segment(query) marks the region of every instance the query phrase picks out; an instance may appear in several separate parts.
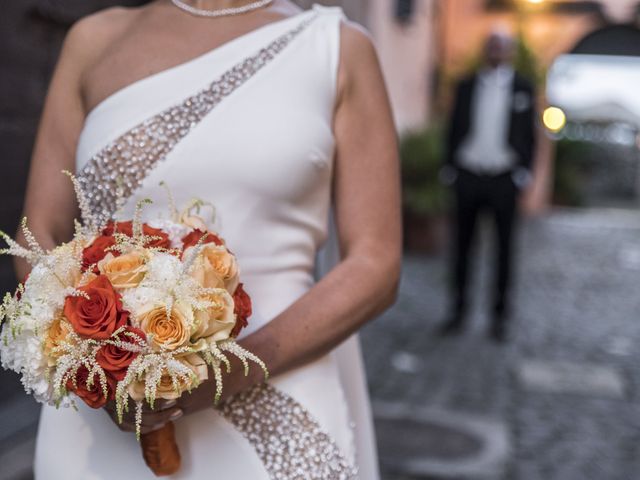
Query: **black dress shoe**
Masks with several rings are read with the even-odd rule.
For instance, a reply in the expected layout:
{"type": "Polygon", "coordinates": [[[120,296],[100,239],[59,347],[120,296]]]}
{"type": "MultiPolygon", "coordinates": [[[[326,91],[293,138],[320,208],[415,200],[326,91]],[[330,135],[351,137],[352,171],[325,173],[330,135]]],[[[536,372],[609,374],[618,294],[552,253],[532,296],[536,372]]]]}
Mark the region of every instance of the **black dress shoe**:
{"type": "Polygon", "coordinates": [[[464,322],[462,316],[457,315],[452,317],[439,327],[438,334],[442,337],[455,335],[460,333],[464,326],[464,322]]]}

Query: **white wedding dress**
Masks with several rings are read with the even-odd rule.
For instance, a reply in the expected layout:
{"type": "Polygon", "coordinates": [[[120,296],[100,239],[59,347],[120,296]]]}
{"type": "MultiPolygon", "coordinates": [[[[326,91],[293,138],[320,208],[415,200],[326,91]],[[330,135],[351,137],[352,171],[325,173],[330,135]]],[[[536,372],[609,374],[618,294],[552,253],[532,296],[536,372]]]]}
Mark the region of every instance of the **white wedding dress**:
{"type": "MultiPolygon", "coordinates": [[[[255,331],[283,311],[313,286],[315,272],[325,272],[336,259],[335,245],[324,253],[320,262],[315,259],[330,234],[329,224],[334,150],[332,123],[340,45],[340,26],[343,16],[340,9],[319,7],[254,30],[195,59],[138,81],[107,98],[88,115],[77,149],[77,172],[95,214],[107,218],[117,212],[123,218],[131,218],[137,200],[150,197],[155,203],[145,210],[146,220],[166,214],[166,193],[160,182],[167,182],[179,207],[195,197],[215,204],[217,212],[217,227],[238,258],[243,282],[254,303],[254,314],[244,335],[255,331]],[[117,189],[126,196],[123,206],[116,199],[117,189]]],[[[184,465],[174,479],[254,480],[283,479],[377,479],[376,454],[361,360],[356,338],[350,340],[336,352],[243,394],[219,410],[210,409],[181,419],[175,425],[184,465]]],[[[45,407],[41,415],[34,472],[38,480],[141,480],[155,478],[144,463],[134,435],[120,432],[104,412],[80,405],[78,411],[45,407]]]]}

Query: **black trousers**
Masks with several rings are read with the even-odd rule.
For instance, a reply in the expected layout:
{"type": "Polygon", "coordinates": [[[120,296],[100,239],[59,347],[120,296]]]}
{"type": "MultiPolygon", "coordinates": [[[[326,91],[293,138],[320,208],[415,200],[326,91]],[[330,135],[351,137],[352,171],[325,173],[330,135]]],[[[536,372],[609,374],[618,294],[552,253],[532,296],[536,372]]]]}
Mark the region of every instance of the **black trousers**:
{"type": "Polygon", "coordinates": [[[514,225],[517,217],[517,204],[518,190],[513,182],[510,172],[494,176],[482,176],[461,170],[454,186],[456,203],[454,228],[453,275],[454,314],[460,318],[466,311],[468,290],[469,270],[477,222],[480,213],[486,211],[493,217],[496,234],[493,298],[494,317],[497,322],[506,318],[512,267],[512,250],[514,225]]]}

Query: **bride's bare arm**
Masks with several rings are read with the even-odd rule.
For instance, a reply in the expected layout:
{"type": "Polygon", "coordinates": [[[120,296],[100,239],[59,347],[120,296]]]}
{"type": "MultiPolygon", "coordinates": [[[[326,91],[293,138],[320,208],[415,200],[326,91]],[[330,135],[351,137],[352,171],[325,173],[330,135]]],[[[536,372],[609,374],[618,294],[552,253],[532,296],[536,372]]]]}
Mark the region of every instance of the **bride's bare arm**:
{"type": "MultiPolygon", "coordinates": [[[[50,248],[63,241],[70,239],[73,229],[73,219],[77,208],[73,190],[68,178],[60,172],[64,170],[73,171],[77,139],[81,130],[84,116],[80,87],[81,68],[85,64],[83,42],[87,42],[82,28],[73,28],[66,39],[48,91],[33,151],[24,207],[24,214],[27,218],[29,227],[43,247],[50,248]]],[[[16,271],[21,279],[30,269],[27,263],[19,259],[16,262],[16,271]]],[[[18,241],[24,241],[22,233],[18,232],[18,241]]]]}
{"type": "MultiPolygon", "coordinates": [[[[343,42],[339,82],[339,99],[336,109],[334,130],[337,142],[337,159],[334,190],[337,222],[343,259],[335,268],[305,295],[263,328],[239,342],[265,361],[272,375],[277,375],[312,361],[327,353],[368,321],[391,305],[394,300],[399,280],[401,260],[401,228],[399,168],[396,134],[382,75],[375,51],[368,37],[356,28],[346,25],[343,29],[343,42]]],[[[262,381],[260,368],[253,368],[248,379],[243,377],[238,364],[226,379],[224,397],[262,381]]],[[[179,406],[188,413],[211,405],[213,384],[180,399],[179,406]]]]}
{"type": "Polygon", "coordinates": [[[333,270],[302,298],[262,329],[242,342],[266,361],[272,374],[276,375],[309,362],[325,354],[368,321],[391,305],[394,300],[399,279],[401,259],[401,226],[399,164],[395,129],[383,78],[376,54],[369,38],[356,27],[343,24],[338,106],[336,110],[334,130],[337,143],[337,152],[334,189],[337,226],[343,259],[333,270]]]}
{"type": "MultiPolygon", "coordinates": [[[[77,204],[70,180],[60,172],[64,170],[74,171],[76,146],[85,116],[82,93],[82,77],[85,70],[94,60],[106,42],[111,28],[110,12],[104,12],[82,19],[68,33],[48,91],[33,151],[23,213],[28,219],[29,227],[43,247],[50,248],[71,238],[73,231],[73,218],[77,216],[77,204]]],[[[30,268],[26,262],[17,259],[16,270],[19,278],[23,278],[30,268]]],[[[18,232],[18,241],[24,241],[22,234],[18,232]]]]}

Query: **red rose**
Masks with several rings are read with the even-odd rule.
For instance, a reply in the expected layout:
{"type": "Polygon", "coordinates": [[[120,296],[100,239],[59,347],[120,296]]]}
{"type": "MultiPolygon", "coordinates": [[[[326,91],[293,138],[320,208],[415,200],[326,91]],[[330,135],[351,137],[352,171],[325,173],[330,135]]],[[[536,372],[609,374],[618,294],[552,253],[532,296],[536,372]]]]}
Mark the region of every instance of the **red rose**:
{"type": "Polygon", "coordinates": [[[117,222],[109,221],[101,233],[106,236],[113,236],[115,232],[131,237],[133,236],[133,221],[121,222],[117,222]]]}
{"type": "MultiPolygon", "coordinates": [[[[137,357],[139,353],[124,349],[112,344],[106,344],[99,349],[96,355],[96,360],[100,366],[104,369],[106,374],[111,377],[116,381],[120,381],[125,378],[128,368],[132,361],[137,357]]],[[[126,331],[134,334],[144,340],[146,336],[144,332],[133,327],[126,327],[125,331],[117,336],[123,342],[130,343],[134,345],[138,344],[136,339],[125,334],[126,331]]]]}
{"type": "MultiPolygon", "coordinates": [[[[169,249],[172,246],[168,235],[160,229],[153,228],[147,224],[143,224],[142,227],[144,234],[148,236],[159,237],[145,244],[145,247],[152,247],[169,249]]],[[[111,236],[116,232],[125,235],[129,237],[133,237],[133,221],[119,222],[115,223],[111,220],[103,230],[101,234],[111,236]]]]}
{"type": "MultiPolygon", "coordinates": [[[[111,236],[102,235],[98,237],[87,247],[83,250],[82,257],[82,270],[85,271],[91,266],[96,264],[105,257],[109,253],[113,253],[116,257],[120,253],[108,249],[116,244],[115,239],[111,236]]],[[[94,273],[98,273],[96,268],[94,268],[94,273]]]]}
{"type": "MultiPolygon", "coordinates": [[[[21,300],[22,296],[22,292],[21,294],[19,287],[15,292],[15,296],[17,300],[21,300]]],[[[27,273],[21,283],[22,286],[24,287],[29,277],[29,273],[27,273]]]]}
{"type": "Polygon", "coordinates": [[[145,244],[146,247],[154,247],[158,248],[171,249],[171,243],[168,235],[160,229],[153,228],[146,224],[143,224],[143,233],[148,236],[159,237],[145,244]]]}
{"type": "Polygon", "coordinates": [[[204,235],[208,235],[203,242],[203,244],[213,243],[217,245],[223,245],[222,240],[216,235],[212,233],[208,232],[204,232],[198,229],[195,229],[181,239],[183,243],[183,249],[185,250],[188,248],[196,245],[204,235]]]}
{"type": "Polygon", "coordinates": [[[242,283],[240,283],[233,294],[234,306],[234,312],[236,316],[236,323],[231,333],[231,337],[237,337],[241,330],[248,325],[248,319],[252,313],[252,306],[251,299],[244,289],[242,283]]]}
{"type": "Polygon", "coordinates": [[[88,294],[88,298],[81,296],[70,296],[65,299],[64,314],[76,332],[82,337],[100,340],[108,339],[119,328],[127,324],[130,313],[124,310],[121,299],[105,275],[99,275],[92,282],[78,289],[88,294]]]}
{"type": "Polygon", "coordinates": [[[93,376],[93,383],[89,387],[89,376],[90,372],[83,364],[78,370],[75,377],[75,387],[72,378],[68,380],[66,386],[68,390],[73,392],[85,402],[89,406],[96,409],[103,407],[108,401],[115,399],[115,392],[116,382],[107,375],[107,396],[103,390],[99,375],[96,371],[93,376]]]}

